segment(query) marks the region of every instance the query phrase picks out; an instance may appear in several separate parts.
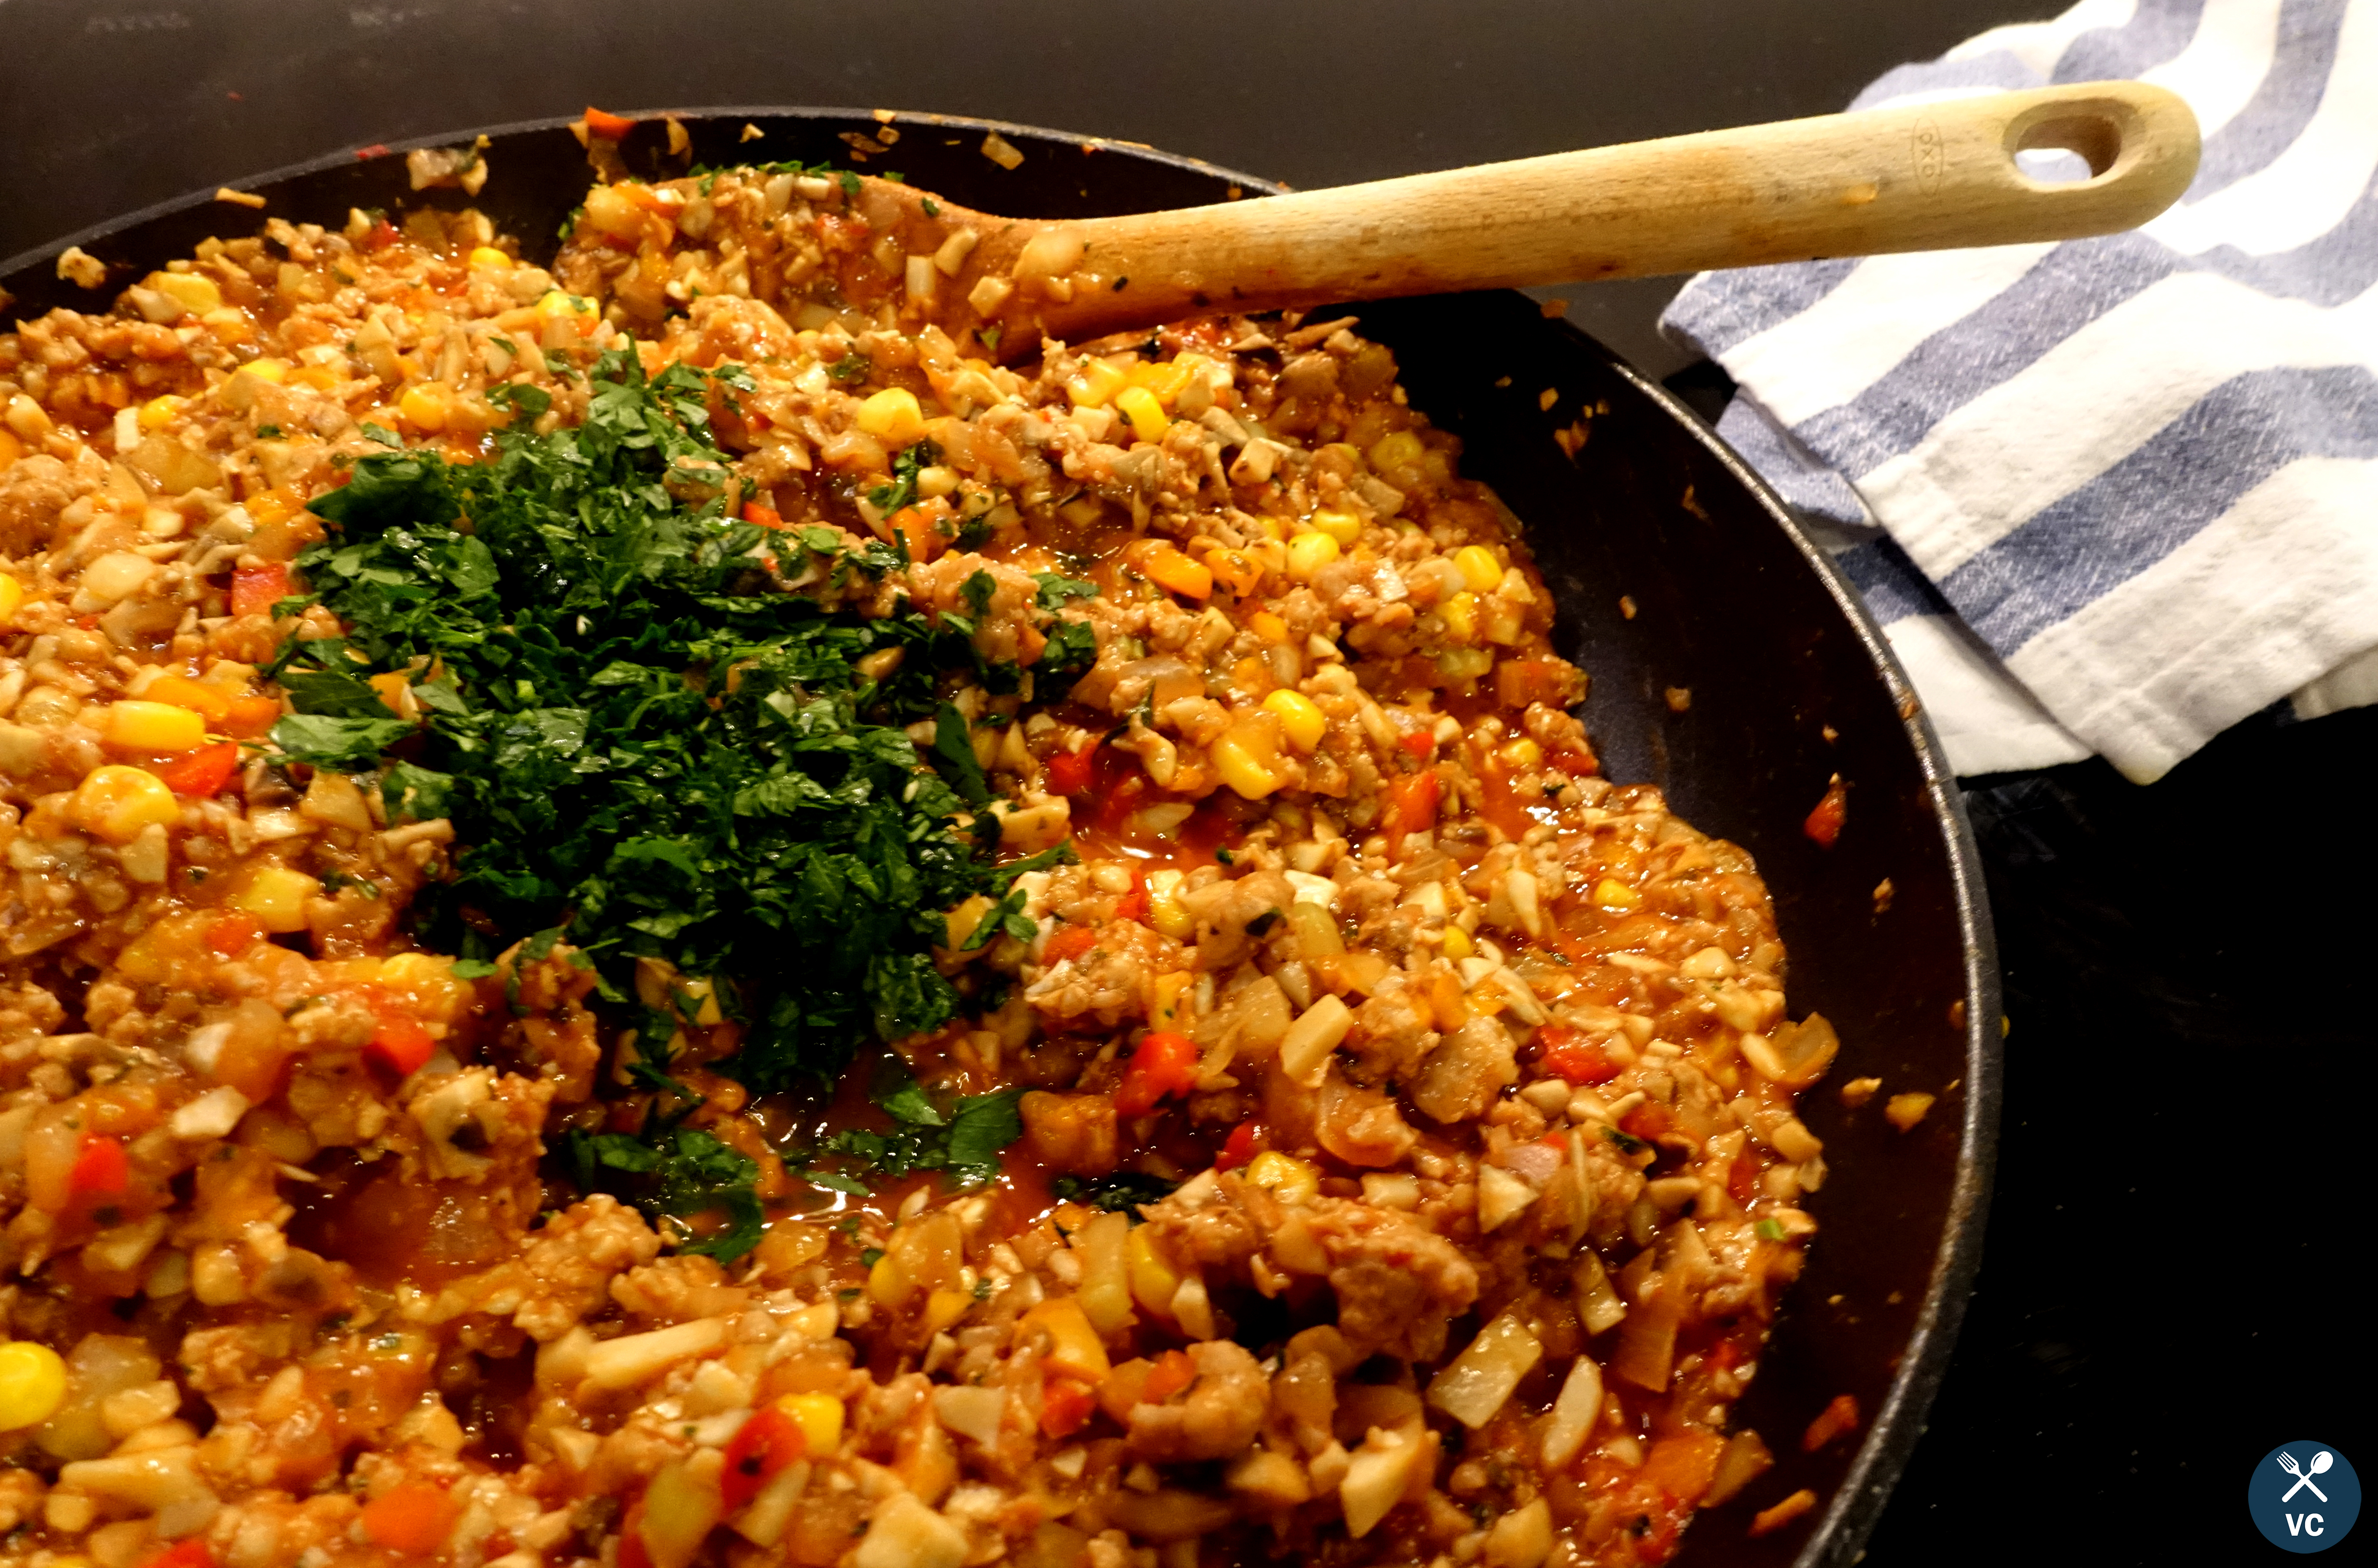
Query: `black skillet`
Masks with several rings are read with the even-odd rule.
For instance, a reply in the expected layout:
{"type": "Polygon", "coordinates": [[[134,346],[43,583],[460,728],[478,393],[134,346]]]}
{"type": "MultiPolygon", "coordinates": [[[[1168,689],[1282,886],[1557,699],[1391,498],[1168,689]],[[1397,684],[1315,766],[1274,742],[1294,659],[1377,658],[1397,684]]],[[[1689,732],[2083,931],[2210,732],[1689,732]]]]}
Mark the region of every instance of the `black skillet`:
{"type": "MultiPolygon", "coordinates": [[[[1492,293],[1363,305],[1363,330],[1396,349],[1414,404],[1465,440],[1464,472],[1494,485],[1517,515],[1559,603],[1561,650],[1592,676],[1583,713],[1610,777],[1658,783],[1686,818],[1752,852],[1775,897],[1795,1011],[1820,1011],[1838,1024],[1844,1050],[1827,1083],[1804,1099],[1803,1118],[1824,1141],[1832,1178],[1810,1204],[1822,1227],[1736,1419],[1764,1434],[1780,1463],[1732,1502],[1699,1517],[1686,1534],[1685,1563],[1843,1565],[1854,1562],[1923,1429],[1978,1265],[2000,1107],[2000,977],[1975,846],[1952,772],[1903,673],[1856,597],[1750,468],[1664,390],[1521,294],[1492,293]],[[1941,1096],[1928,1117],[1903,1136],[1871,1107],[1847,1114],[1833,1087],[1864,1075],[1941,1096]],[[1846,1392],[1865,1415],[1861,1430],[1808,1455],[1799,1434],[1831,1399],[1846,1392]],[[1849,785],[1847,826],[1829,851],[1806,837],[1802,823],[1837,772],[1849,785]],[[1746,1535],[1751,1515],[1804,1486],[1821,1506],[1764,1538],[1746,1535]],[[1581,420],[1588,436],[1572,459],[1552,437],[1581,420]]],[[[1015,126],[904,114],[895,148],[863,163],[985,211],[1052,219],[1188,207],[1275,190],[1266,182],[1146,149],[1015,126]],[[1025,156],[1013,171],[991,162],[979,149],[994,129],[1025,156]]],[[[269,199],[263,213],[201,196],[165,204],[0,265],[11,321],[54,307],[103,308],[116,289],[211,236],[253,233],[267,215],[339,225],[350,209],[464,204],[459,191],[412,192],[402,157],[371,148],[261,175],[241,187],[269,199]],[[54,257],[72,243],[110,265],[109,284],[90,293],[55,277],[54,257]]],[[[690,157],[670,157],[661,123],[641,124],[624,148],[634,172],[663,178],[700,162],[854,161],[850,139],[883,128],[858,110],[723,110],[679,116],[692,138],[690,157]]],[[[541,259],[590,180],[582,148],[558,120],[488,131],[491,178],[473,203],[541,259]]]]}

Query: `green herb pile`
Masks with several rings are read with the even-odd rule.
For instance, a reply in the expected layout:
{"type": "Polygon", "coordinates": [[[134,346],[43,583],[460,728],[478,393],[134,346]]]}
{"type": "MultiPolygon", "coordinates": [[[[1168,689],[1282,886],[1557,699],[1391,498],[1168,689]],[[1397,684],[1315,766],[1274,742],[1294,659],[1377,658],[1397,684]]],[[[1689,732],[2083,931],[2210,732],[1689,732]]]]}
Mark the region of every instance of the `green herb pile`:
{"type": "MultiPolygon", "coordinates": [[[[843,551],[844,536],[823,527],[769,533],[727,516],[707,401],[751,384],[732,368],[713,377],[680,365],[647,379],[632,352],[613,351],[594,365],[586,420],[540,436],[529,429],[549,401],[534,388],[501,389],[518,417],[487,463],[455,464],[402,449],[360,459],[348,483],[313,503],[331,534],[295,563],[311,592],[348,628],[345,638],[288,643],[272,670],[297,710],[271,736],[292,760],[376,776],[391,816],[451,817],[462,845],[453,880],[426,890],[415,913],[424,939],[478,965],[523,939],[533,958],[564,940],[601,975],[603,996],[636,1025],[643,1086],[691,1098],[669,1078],[666,1046],[679,1022],[635,1014],[635,961],[657,958],[686,976],[719,976],[718,1001],[744,1033],[725,1070],[758,1092],[835,1074],[860,1045],[932,1029],[958,1013],[962,999],[930,954],[946,936],[943,912],[977,892],[1002,899],[1018,874],[1060,854],[995,866],[996,824],[953,820],[990,795],[940,677],[958,670],[992,690],[1015,690],[1022,672],[979,660],[966,615],[839,615],[767,583],[760,551],[772,548],[788,579],[805,569],[879,575],[907,563],[895,545],[843,551]],[[396,718],[365,676],[406,671],[426,724],[396,718]],[[901,725],[938,717],[941,743],[922,758],[901,725]],[[857,673],[862,659],[896,649],[902,659],[880,680],[857,673]]],[[[758,1235],[749,1161],[656,1104],[641,1137],[607,1133],[572,1151],[583,1182],[608,1181],[659,1214],[726,1210],[741,1251],[758,1235]]],[[[1095,655],[1087,626],[1051,622],[1052,644],[1032,673],[1045,697],[1095,655]]],[[[1085,586],[1051,577],[1039,596],[1048,611],[1085,586]]],[[[1012,896],[980,935],[1016,924],[1012,896]]],[[[967,596],[979,616],[991,584],[981,573],[967,596]]]]}

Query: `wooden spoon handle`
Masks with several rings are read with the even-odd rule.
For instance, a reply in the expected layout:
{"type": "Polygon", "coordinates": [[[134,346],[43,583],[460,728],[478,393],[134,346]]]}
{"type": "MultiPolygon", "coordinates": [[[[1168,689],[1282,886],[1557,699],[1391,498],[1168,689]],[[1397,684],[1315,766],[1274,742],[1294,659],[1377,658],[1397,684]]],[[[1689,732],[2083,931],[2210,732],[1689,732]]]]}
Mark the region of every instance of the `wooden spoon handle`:
{"type": "Polygon", "coordinates": [[[1203,311],[1273,308],[1439,292],[1654,275],[1855,255],[2060,240],[2112,233],[2147,221],[2181,195],[2197,167],[2200,142],[2193,114],[2177,95],[2139,82],[2115,81],[2063,86],[1757,126],[1203,208],[1044,226],[1038,232],[1083,241],[1068,297],[1017,301],[1049,335],[1074,340],[1203,311]],[[2015,152],[2049,147],[2079,152],[2093,174],[2074,183],[2043,184],[2017,166],[2015,152]]]}

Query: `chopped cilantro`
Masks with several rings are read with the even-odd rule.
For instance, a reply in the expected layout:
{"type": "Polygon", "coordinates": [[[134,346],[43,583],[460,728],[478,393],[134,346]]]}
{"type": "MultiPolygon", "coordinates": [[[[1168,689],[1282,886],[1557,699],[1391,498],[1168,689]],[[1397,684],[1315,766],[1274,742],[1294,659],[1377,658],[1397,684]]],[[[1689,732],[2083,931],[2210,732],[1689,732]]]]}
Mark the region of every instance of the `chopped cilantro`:
{"type": "Polygon", "coordinates": [[[837,382],[854,382],[865,380],[871,371],[871,364],[865,355],[854,351],[826,368],[828,376],[837,382]]]}
{"type": "Polygon", "coordinates": [[[1771,1218],[1761,1218],[1755,1226],[1756,1233],[1764,1239],[1780,1242],[1785,1239],[1786,1234],[1781,1223],[1771,1218]]]}
{"type": "Polygon", "coordinates": [[[859,1261],[862,1266],[870,1270],[885,1255],[883,1248],[870,1247],[862,1250],[859,1255],[859,1261]]]}
{"type": "Polygon", "coordinates": [[[937,203],[930,197],[924,197],[921,203],[923,213],[929,219],[937,219],[940,214],[940,209],[937,203]]]}
{"type": "Polygon", "coordinates": [[[609,1191],[637,1204],[655,1219],[673,1222],[665,1227],[681,1251],[703,1253],[728,1263],[751,1251],[760,1240],[766,1222],[752,1185],[759,1172],[756,1163],[707,1132],[686,1127],[648,1128],[643,1135],[571,1131],[563,1141],[562,1155],[582,1190],[609,1191]],[[698,1236],[682,1221],[707,1213],[723,1213],[726,1224],[708,1235],[698,1236]]]}
{"type": "Polygon", "coordinates": [[[1087,1179],[1060,1177],[1051,1183],[1051,1194],[1062,1201],[1075,1202],[1109,1212],[1125,1213],[1135,1225],[1141,1221],[1137,1206],[1160,1202],[1181,1184],[1143,1172],[1123,1171],[1100,1178],[1087,1179]]]}
{"type": "Polygon", "coordinates": [[[256,435],[260,439],[281,439],[283,435],[282,427],[276,424],[263,424],[257,426],[256,435]]]}
{"type": "Polygon", "coordinates": [[[918,496],[919,476],[922,469],[938,463],[940,453],[931,441],[919,441],[893,456],[893,483],[871,489],[867,499],[881,512],[889,516],[915,503],[918,496]]]}
{"type": "Polygon", "coordinates": [[[1614,1126],[1605,1125],[1603,1130],[1606,1137],[1625,1154],[1631,1155],[1641,1152],[1650,1146],[1647,1143],[1627,1133],[1614,1126]]]}
{"type": "MultiPolygon", "coordinates": [[[[1022,1134],[1018,1104],[1023,1091],[1013,1088],[978,1095],[960,1095],[943,1107],[895,1060],[888,1063],[872,1086],[871,1098],[896,1124],[890,1133],[850,1129],[836,1133],[808,1159],[830,1155],[856,1161],[878,1176],[895,1179],[919,1170],[942,1170],[955,1187],[981,1186],[999,1177],[999,1154],[1022,1134]]],[[[806,1173],[811,1181],[833,1186],[813,1170],[806,1173]]]]}

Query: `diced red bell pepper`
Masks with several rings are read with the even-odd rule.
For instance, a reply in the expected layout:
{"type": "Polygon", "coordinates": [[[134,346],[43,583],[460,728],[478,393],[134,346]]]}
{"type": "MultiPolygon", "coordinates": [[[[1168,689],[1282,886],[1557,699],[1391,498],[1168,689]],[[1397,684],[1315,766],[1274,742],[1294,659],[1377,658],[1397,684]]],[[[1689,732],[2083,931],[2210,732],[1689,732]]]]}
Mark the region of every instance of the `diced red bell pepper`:
{"type": "Polygon", "coordinates": [[[155,769],[158,777],[178,795],[205,798],[218,794],[226,786],[239,764],[241,748],[234,741],[198,748],[155,769]]]}
{"type": "Polygon", "coordinates": [[[1063,796],[1077,796],[1087,791],[1092,785],[1097,748],[1094,744],[1074,752],[1063,753],[1050,759],[1047,764],[1047,786],[1050,793],[1063,796]]]}
{"type": "Polygon", "coordinates": [[[1588,1039],[1582,1032],[1567,1025],[1553,1023],[1539,1028],[1536,1037],[1544,1069],[1572,1084],[1599,1084],[1614,1079],[1623,1068],[1600,1043],[1588,1039]]]}
{"type": "Polygon", "coordinates": [[[806,1454],[806,1441],[801,1427],[785,1411],[773,1405],[760,1408],[739,1429],[725,1449],[725,1465],[720,1482],[724,1508],[729,1514],[742,1509],[771,1479],[806,1454]]]}
{"type": "Polygon", "coordinates": [[[1080,1430],[1096,1407],[1096,1399],[1087,1384],[1072,1377],[1053,1376],[1044,1385],[1040,1423],[1043,1433],[1053,1439],[1064,1438],[1080,1430]]]}
{"type": "Polygon", "coordinates": [[[1198,1053],[1196,1046],[1187,1035],[1167,1031],[1156,1031],[1144,1035],[1124,1069],[1123,1080],[1114,1095],[1117,1115],[1135,1118],[1151,1112],[1164,1096],[1185,1093],[1195,1085],[1198,1053]]]}
{"type": "Polygon", "coordinates": [[[203,1538],[190,1538],[169,1545],[145,1560],[140,1568],[216,1568],[216,1560],[207,1542],[203,1538]]]}
{"type": "Polygon", "coordinates": [[[1401,841],[1406,835],[1434,827],[1441,796],[1441,784],[1434,770],[1414,774],[1393,786],[1387,823],[1391,856],[1399,853],[1401,841]]]}
{"type": "Polygon", "coordinates": [[[368,252],[384,249],[395,244],[401,236],[395,226],[385,217],[381,217],[370,227],[362,242],[362,248],[368,252]]]}
{"type": "Polygon", "coordinates": [[[1131,890],[1118,898],[1114,916],[1115,920],[1145,922],[1151,909],[1144,863],[1134,861],[1132,868],[1133,884],[1131,890]]]}
{"type": "Polygon", "coordinates": [[[269,612],[273,604],[293,592],[289,568],[283,563],[273,562],[251,568],[241,568],[234,572],[231,610],[234,616],[269,612]]]}
{"type": "Polygon", "coordinates": [[[1240,1123],[1232,1130],[1215,1162],[1217,1171],[1225,1171],[1241,1167],[1250,1163],[1265,1143],[1263,1131],[1253,1120],[1240,1123]]]}
{"type": "Polygon", "coordinates": [[[1632,1136],[1647,1142],[1654,1141],[1674,1129],[1675,1122],[1674,1112],[1666,1106],[1657,1101],[1650,1101],[1630,1109],[1619,1120],[1620,1129],[1632,1136]]]}
{"type": "Polygon", "coordinates": [[[444,1546],[462,1512],[446,1490],[426,1483],[402,1484],[363,1504],[359,1519],[366,1536],[375,1543],[411,1556],[430,1557],[444,1546]]]}
{"type": "Polygon", "coordinates": [[[1043,947],[1043,964],[1052,966],[1061,962],[1084,956],[1098,945],[1099,934],[1093,928],[1068,925],[1060,928],[1048,938],[1043,947]]]}
{"type": "Polygon", "coordinates": [[[77,1199],[97,1199],[122,1193],[128,1184],[128,1163],[124,1143],[119,1139],[98,1133],[85,1133],[70,1174],[69,1193],[77,1199]]]}
{"type": "Polygon", "coordinates": [[[270,731],[281,716],[281,704],[278,699],[266,696],[251,696],[234,699],[221,725],[223,733],[243,739],[260,738],[270,731]]]}
{"type": "Polygon", "coordinates": [[[1140,1403],[1161,1403],[1172,1394],[1189,1387],[1197,1379],[1195,1364],[1183,1351],[1175,1349],[1165,1351],[1157,1358],[1141,1394],[1140,1403]]]}
{"type": "Polygon", "coordinates": [[[1832,777],[1825,793],[1804,822],[1804,831],[1808,837],[1823,848],[1832,848],[1836,842],[1845,822],[1846,813],[1846,787],[1841,777],[1837,774],[1832,777]]]}
{"type": "Polygon", "coordinates": [[[1599,772],[1598,761],[1590,751],[1573,748],[1564,747],[1547,753],[1547,761],[1555,769],[1571,778],[1583,778],[1595,776],[1599,772]]]}
{"type": "Polygon", "coordinates": [[[618,1542],[617,1568],[654,1568],[650,1553],[643,1541],[643,1524],[646,1509],[646,1498],[640,1492],[622,1516],[618,1542]]]}
{"type": "Polygon", "coordinates": [[[260,923],[246,916],[235,913],[223,915],[208,928],[203,940],[210,950],[224,957],[230,957],[244,952],[264,935],[260,923]]]}
{"type": "Polygon", "coordinates": [[[634,120],[609,113],[589,106],[584,113],[584,124],[590,135],[619,141],[629,135],[636,124],[634,120]]]}
{"type": "Polygon", "coordinates": [[[1433,733],[1427,730],[1419,730],[1400,735],[1398,745],[1423,766],[1433,760],[1436,750],[1436,743],[1433,733]]]}
{"type": "Polygon", "coordinates": [[[421,1068],[436,1051],[435,1042],[420,1021],[394,1008],[383,1009],[375,1006],[378,1024],[365,1049],[366,1058],[384,1067],[399,1077],[408,1076],[421,1068]]]}
{"type": "Polygon", "coordinates": [[[756,501],[745,503],[741,509],[741,521],[768,530],[781,530],[785,525],[781,514],[774,508],[756,501]]]}

